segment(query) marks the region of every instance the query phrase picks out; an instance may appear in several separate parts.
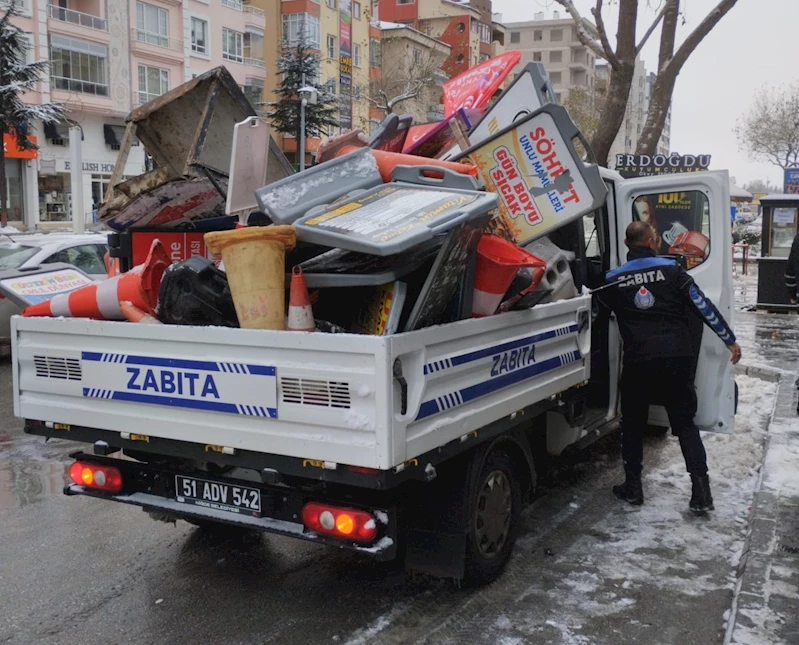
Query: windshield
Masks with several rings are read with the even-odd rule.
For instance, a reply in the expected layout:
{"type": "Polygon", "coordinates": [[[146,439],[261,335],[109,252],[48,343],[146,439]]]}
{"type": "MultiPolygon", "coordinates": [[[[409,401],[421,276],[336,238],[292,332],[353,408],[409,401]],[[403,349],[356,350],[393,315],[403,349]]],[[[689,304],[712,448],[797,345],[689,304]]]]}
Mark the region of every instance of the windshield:
{"type": "Polygon", "coordinates": [[[38,251],[38,247],[30,246],[26,246],[14,243],[8,243],[4,244],[0,244],[0,270],[13,269],[19,268],[23,263],[32,257],[38,251]]]}

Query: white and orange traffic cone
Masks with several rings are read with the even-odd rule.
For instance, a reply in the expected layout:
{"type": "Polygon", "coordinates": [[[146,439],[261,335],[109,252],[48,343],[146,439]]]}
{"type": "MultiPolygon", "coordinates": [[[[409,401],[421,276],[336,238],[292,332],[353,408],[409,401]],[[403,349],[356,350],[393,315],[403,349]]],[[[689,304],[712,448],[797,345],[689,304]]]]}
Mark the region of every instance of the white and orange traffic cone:
{"type": "Polygon", "coordinates": [[[472,309],[472,317],[490,316],[495,313],[518,271],[521,267],[546,267],[544,262],[524,249],[498,236],[485,233],[478,242],[472,309]]]}
{"type": "Polygon", "coordinates": [[[50,300],[32,305],[23,310],[22,315],[28,317],[44,316],[57,317],[81,317],[102,320],[125,320],[127,316],[123,313],[120,302],[129,302],[147,313],[154,314],[160,283],[164,273],[171,263],[171,258],[157,238],[152,244],[147,258],[144,263],[135,267],[130,271],[101,282],[89,285],[65,294],[59,294],[50,300]]]}
{"type": "Polygon", "coordinates": [[[288,316],[287,330],[292,331],[304,331],[309,332],[316,331],[316,327],[309,295],[305,279],[301,267],[295,266],[292,271],[288,316]]]}
{"type": "Polygon", "coordinates": [[[132,302],[126,301],[122,301],[120,304],[120,308],[126,319],[130,322],[148,324],[163,324],[156,317],[137,307],[132,302]]]}

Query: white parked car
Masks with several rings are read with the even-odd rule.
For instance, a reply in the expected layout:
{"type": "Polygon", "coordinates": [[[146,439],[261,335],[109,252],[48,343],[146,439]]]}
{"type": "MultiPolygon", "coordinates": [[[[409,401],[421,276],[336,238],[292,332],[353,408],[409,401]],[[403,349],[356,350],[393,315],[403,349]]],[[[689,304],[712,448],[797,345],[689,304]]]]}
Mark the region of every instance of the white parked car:
{"type": "MultiPolygon", "coordinates": [[[[107,250],[107,235],[99,233],[73,234],[69,233],[28,234],[4,233],[0,235],[0,271],[33,267],[43,264],[58,262],[68,263],[78,268],[95,280],[104,280],[107,276],[103,258],[107,250]]],[[[21,312],[20,308],[14,303],[0,295],[0,344],[8,343],[10,339],[10,317],[21,312]]]]}

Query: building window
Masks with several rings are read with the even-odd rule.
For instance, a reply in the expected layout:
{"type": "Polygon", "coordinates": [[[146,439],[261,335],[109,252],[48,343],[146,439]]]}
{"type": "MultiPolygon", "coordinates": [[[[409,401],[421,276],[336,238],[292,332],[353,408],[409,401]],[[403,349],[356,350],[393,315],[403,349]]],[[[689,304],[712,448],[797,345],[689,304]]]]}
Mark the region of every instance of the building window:
{"type": "Polygon", "coordinates": [[[243,40],[243,52],[245,63],[263,67],[265,59],[264,40],[264,32],[253,28],[247,28],[243,40]]]}
{"type": "Polygon", "coordinates": [[[464,63],[465,62],[465,58],[463,54],[459,54],[456,58],[456,64],[460,65],[464,63]]]}
{"type": "Polygon", "coordinates": [[[320,49],[320,18],[307,13],[296,13],[294,14],[286,14],[282,16],[283,37],[284,45],[291,47],[296,47],[300,42],[300,33],[304,34],[305,45],[313,49],[320,49]]]}
{"type": "Polygon", "coordinates": [[[169,47],[168,28],[168,11],[159,7],[141,2],[137,2],[136,8],[137,14],[137,40],[146,43],[165,47],[169,47]]]}
{"type": "Polygon", "coordinates": [[[240,87],[244,94],[252,106],[259,115],[263,115],[263,96],[264,81],[256,79],[247,79],[246,84],[240,87]]]}
{"type": "Polygon", "coordinates": [[[208,32],[208,25],[207,21],[192,16],[191,21],[191,50],[196,53],[203,54],[208,54],[208,40],[207,36],[208,32]]]}
{"type": "Polygon", "coordinates": [[[554,84],[560,84],[562,79],[562,75],[560,71],[556,72],[552,72],[550,75],[550,81],[554,84]]]}
{"type": "Polygon", "coordinates": [[[533,61],[536,62],[541,62],[542,60],[542,52],[533,52],[533,61]]]}
{"type": "Polygon", "coordinates": [[[359,44],[353,44],[352,51],[352,58],[353,66],[359,68],[361,67],[361,49],[359,44]]]}
{"type": "Polygon", "coordinates": [[[419,64],[421,63],[422,55],[422,50],[418,48],[414,47],[412,49],[412,60],[414,64],[419,64]]]}
{"type": "Polygon", "coordinates": [[[357,2],[353,2],[352,7],[352,13],[355,19],[361,19],[361,6],[360,2],[355,1],[357,2]]]}
{"type": "Polygon", "coordinates": [[[520,42],[520,32],[511,32],[510,37],[510,43],[513,44],[519,44],[520,42]]]}
{"type": "Polygon", "coordinates": [[[535,30],[533,33],[534,37],[534,41],[542,41],[543,39],[543,31],[541,30],[535,30]]]}
{"type": "Polygon", "coordinates": [[[484,43],[491,44],[491,29],[488,25],[483,23],[479,23],[480,35],[480,41],[484,43]]]}
{"type": "Polygon", "coordinates": [[[138,65],[138,72],[139,98],[139,103],[143,104],[148,102],[167,92],[169,88],[169,71],[164,69],[142,65],[138,65]]]}
{"type": "Polygon", "coordinates": [[[458,22],[456,25],[456,31],[460,33],[464,33],[466,29],[465,25],[466,24],[462,22],[458,22]]]}
{"type": "Polygon", "coordinates": [[[381,62],[380,47],[380,41],[377,39],[370,39],[370,66],[375,67],[380,67],[381,62]]]}
{"type": "Polygon", "coordinates": [[[224,59],[244,63],[243,48],[243,42],[244,34],[223,27],[222,34],[222,56],[224,59]]]}
{"type": "Polygon", "coordinates": [[[326,43],[327,59],[338,59],[338,54],[336,44],[337,38],[329,33],[326,37],[326,43]]]}
{"type": "Polygon", "coordinates": [[[328,8],[335,9],[336,9],[337,5],[336,0],[326,0],[326,4],[328,8]]]}
{"type": "Polygon", "coordinates": [[[242,11],[243,8],[241,0],[222,0],[222,5],[238,10],[238,11],[242,11]]]}
{"type": "Polygon", "coordinates": [[[399,5],[412,4],[416,0],[397,0],[397,4],[399,5]]]}
{"type": "Polygon", "coordinates": [[[563,29],[554,29],[550,31],[550,42],[558,42],[563,40],[563,29]]]}
{"type": "Polygon", "coordinates": [[[356,85],[353,89],[353,98],[357,100],[361,98],[361,90],[360,86],[356,85]]]}
{"type": "Polygon", "coordinates": [[[107,68],[107,62],[108,52],[107,47],[100,45],[62,36],[52,35],[50,39],[50,65],[51,81],[56,89],[105,96],[109,95],[107,68]]]}
{"type": "Polygon", "coordinates": [[[549,51],[549,62],[554,63],[562,63],[562,56],[563,52],[559,50],[557,51],[549,51]]]}

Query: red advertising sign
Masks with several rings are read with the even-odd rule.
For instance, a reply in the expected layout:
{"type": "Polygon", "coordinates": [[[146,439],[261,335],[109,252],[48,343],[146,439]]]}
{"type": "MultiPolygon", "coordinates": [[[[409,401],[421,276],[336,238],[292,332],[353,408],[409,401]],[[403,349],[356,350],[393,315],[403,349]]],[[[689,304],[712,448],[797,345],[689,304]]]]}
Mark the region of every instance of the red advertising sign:
{"type": "Polygon", "coordinates": [[[507,77],[512,69],[520,60],[522,54],[518,51],[512,51],[489,59],[447,82],[443,86],[445,118],[451,115],[459,108],[474,108],[481,109],[485,107],[493,95],[507,77]]]}
{"type": "Polygon", "coordinates": [[[440,125],[440,122],[432,122],[413,126],[409,129],[402,152],[405,153],[427,135],[440,125]]]}
{"type": "Polygon", "coordinates": [[[153,241],[159,239],[169,254],[173,264],[194,256],[211,257],[204,242],[204,233],[200,232],[132,232],[132,266],[139,265],[145,261],[153,241]]]}
{"type": "MultiPolygon", "coordinates": [[[[11,134],[5,133],[2,138],[2,142],[4,149],[5,157],[9,158],[28,159],[35,159],[37,156],[37,149],[27,150],[21,150],[17,145],[15,136],[11,134]]],[[[38,143],[36,137],[30,136],[27,138],[34,144],[38,143]]]]}

